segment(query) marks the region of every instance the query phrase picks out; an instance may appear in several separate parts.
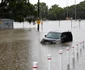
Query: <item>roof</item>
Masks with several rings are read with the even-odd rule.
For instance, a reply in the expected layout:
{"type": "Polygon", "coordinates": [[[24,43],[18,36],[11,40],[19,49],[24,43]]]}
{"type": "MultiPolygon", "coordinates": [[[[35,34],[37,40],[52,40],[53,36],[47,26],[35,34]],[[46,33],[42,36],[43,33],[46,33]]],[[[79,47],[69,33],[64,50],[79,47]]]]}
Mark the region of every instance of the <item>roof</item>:
{"type": "Polygon", "coordinates": [[[56,32],[60,33],[65,32],[72,32],[69,30],[58,30],[54,31],[49,31],[52,32],[56,32]]]}

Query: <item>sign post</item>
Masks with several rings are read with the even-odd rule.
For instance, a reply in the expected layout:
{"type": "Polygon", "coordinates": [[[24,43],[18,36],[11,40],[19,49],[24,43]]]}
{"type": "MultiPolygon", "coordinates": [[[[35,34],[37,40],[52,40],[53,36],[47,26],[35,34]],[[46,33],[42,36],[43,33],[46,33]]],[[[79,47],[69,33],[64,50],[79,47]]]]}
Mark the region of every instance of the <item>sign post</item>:
{"type": "MultiPolygon", "coordinates": [[[[40,16],[39,14],[40,12],[39,4],[40,6],[39,1],[39,0],[38,1],[38,20],[40,16]]],[[[38,22],[37,29],[39,32],[39,24],[38,22]]],[[[39,23],[39,20],[38,21],[39,23]]]]}
{"type": "Polygon", "coordinates": [[[39,32],[39,27],[40,23],[41,23],[39,19],[37,21],[37,26],[38,24],[37,29],[39,32]]]}

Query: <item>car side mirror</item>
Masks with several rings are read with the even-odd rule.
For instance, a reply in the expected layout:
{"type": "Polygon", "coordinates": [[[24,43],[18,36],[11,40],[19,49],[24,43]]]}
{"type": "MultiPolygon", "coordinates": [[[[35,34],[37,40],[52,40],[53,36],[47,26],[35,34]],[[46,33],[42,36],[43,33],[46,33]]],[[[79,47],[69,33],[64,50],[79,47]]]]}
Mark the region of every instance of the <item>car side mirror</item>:
{"type": "Polygon", "coordinates": [[[46,34],[45,37],[47,36],[46,34]]]}

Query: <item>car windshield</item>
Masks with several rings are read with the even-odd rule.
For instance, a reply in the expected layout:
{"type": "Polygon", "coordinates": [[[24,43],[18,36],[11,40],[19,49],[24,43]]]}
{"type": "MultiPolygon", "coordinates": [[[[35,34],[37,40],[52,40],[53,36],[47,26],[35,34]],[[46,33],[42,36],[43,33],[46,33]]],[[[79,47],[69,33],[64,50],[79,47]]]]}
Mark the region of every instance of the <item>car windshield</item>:
{"type": "Polygon", "coordinates": [[[60,39],[61,35],[61,33],[53,32],[49,32],[46,37],[49,38],[56,39],[60,39]]]}

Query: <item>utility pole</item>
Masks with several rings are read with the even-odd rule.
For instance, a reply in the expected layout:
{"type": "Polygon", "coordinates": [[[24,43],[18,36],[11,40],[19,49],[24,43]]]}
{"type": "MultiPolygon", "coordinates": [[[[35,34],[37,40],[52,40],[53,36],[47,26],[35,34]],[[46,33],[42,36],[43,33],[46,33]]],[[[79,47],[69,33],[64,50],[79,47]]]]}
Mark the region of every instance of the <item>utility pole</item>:
{"type": "Polygon", "coordinates": [[[68,17],[68,0],[67,1],[67,19],[68,17]]]}
{"type": "MultiPolygon", "coordinates": [[[[39,0],[38,0],[38,20],[40,20],[39,16],[40,18],[40,14],[39,13],[40,13],[40,9],[39,6],[40,8],[39,4],[39,0]]],[[[39,32],[39,24],[37,24],[37,29],[39,32]]]]}
{"type": "Polygon", "coordinates": [[[66,4],[67,8],[66,6],[66,11],[67,15],[66,13],[67,17],[66,15],[66,20],[70,19],[68,17],[68,0],[66,0],[66,4]]]}
{"type": "Polygon", "coordinates": [[[76,0],[75,1],[75,22],[76,20],[76,0]]]}

